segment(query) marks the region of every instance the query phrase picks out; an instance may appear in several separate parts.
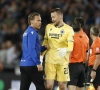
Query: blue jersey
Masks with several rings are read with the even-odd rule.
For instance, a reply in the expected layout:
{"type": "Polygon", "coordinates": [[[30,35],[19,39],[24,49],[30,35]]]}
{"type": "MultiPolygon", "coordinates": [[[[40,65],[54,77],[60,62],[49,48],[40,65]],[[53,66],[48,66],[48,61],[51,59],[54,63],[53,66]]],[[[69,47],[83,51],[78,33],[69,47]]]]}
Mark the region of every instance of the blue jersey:
{"type": "Polygon", "coordinates": [[[40,60],[40,55],[41,49],[40,40],[38,35],[38,31],[33,28],[34,27],[29,26],[26,31],[25,31],[23,35],[22,48],[22,53],[23,51],[22,57],[20,62],[20,66],[35,66],[41,63],[40,60]]]}

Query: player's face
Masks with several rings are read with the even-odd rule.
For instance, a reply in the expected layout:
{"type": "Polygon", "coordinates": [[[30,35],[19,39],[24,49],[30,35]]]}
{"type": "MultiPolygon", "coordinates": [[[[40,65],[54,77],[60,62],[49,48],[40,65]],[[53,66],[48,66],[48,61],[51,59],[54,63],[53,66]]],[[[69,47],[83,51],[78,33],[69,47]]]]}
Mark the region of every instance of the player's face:
{"type": "Polygon", "coordinates": [[[38,30],[39,28],[40,30],[41,24],[41,17],[39,16],[35,16],[33,22],[32,23],[34,28],[38,30]]]}
{"type": "Polygon", "coordinates": [[[53,22],[55,26],[59,25],[60,21],[60,15],[58,13],[54,12],[50,14],[52,15],[51,16],[52,22],[53,22]]]}

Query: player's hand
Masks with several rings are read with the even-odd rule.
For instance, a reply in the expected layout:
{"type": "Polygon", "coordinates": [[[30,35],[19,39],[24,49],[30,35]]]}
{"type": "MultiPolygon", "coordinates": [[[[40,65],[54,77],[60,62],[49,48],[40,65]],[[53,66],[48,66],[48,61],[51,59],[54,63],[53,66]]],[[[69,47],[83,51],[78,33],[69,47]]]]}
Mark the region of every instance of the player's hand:
{"type": "Polygon", "coordinates": [[[60,57],[64,57],[68,51],[67,48],[58,48],[57,51],[58,49],[58,53],[60,57]]]}
{"type": "Polygon", "coordinates": [[[95,79],[96,75],[96,72],[95,71],[91,71],[91,78],[94,79],[95,79]]]}
{"type": "Polygon", "coordinates": [[[50,49],[49,45],[45,45],[45,47],[48,49],[46,50],[50,49]]]}
{"type": "Polygon", "coordinates": [[[40,63],[38,66],[37,64],[38,71],[43,71],[43,67],[40,63]]]}

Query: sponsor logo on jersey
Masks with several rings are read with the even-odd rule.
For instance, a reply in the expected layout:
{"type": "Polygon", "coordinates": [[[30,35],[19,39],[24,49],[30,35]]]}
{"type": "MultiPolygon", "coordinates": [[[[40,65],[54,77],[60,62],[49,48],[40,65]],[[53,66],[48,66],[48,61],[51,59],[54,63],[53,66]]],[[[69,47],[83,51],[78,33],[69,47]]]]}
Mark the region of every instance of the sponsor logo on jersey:
{"type": "Polygon", "coordinates": [[[63,36],[62,35],[62,34],[53,33],[49,33],[49,36],[52,38],[60,39],[58,38],[63,36]]]}

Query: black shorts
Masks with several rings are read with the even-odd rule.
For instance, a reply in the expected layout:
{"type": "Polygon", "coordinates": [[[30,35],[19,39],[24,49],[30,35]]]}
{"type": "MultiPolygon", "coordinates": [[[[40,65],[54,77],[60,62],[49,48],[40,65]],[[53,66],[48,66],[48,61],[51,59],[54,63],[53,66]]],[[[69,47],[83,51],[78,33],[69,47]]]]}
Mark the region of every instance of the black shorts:
{"type": "Polygon", "coordinates": [[[70,78],[70,82],[69,80],[68,85],[72,85],[80,87],[84,87],[85,77],[85,69],[83,63],[70,63],[69,66],[70,78]]]}
{"type": "MultiPolygon", "coordinates": [[[[100,86],[100,65],[97,69],[96,74],[96,76],[93,82],[93,85],[96,86],[100,86]]],[[[93,67],[91,66],[89,66],[88,69],[86,81],[87,85],[91,84],[90,83],[91,77],[90,74],[91,76],[91,71],[93,67]]]]}
{"type": "Polygon", "coordinates": [[[20,68],[21,74],[21,81],[20,90],[29,90],[29,87],[32,81],[35,85],[36,86],[36,90],[45,90],[45,88],[43,76],[43,72],[42,71],[38,71],[38,70],[37,66],[24,66],[26,67],[21,66],[20,68]]]}

